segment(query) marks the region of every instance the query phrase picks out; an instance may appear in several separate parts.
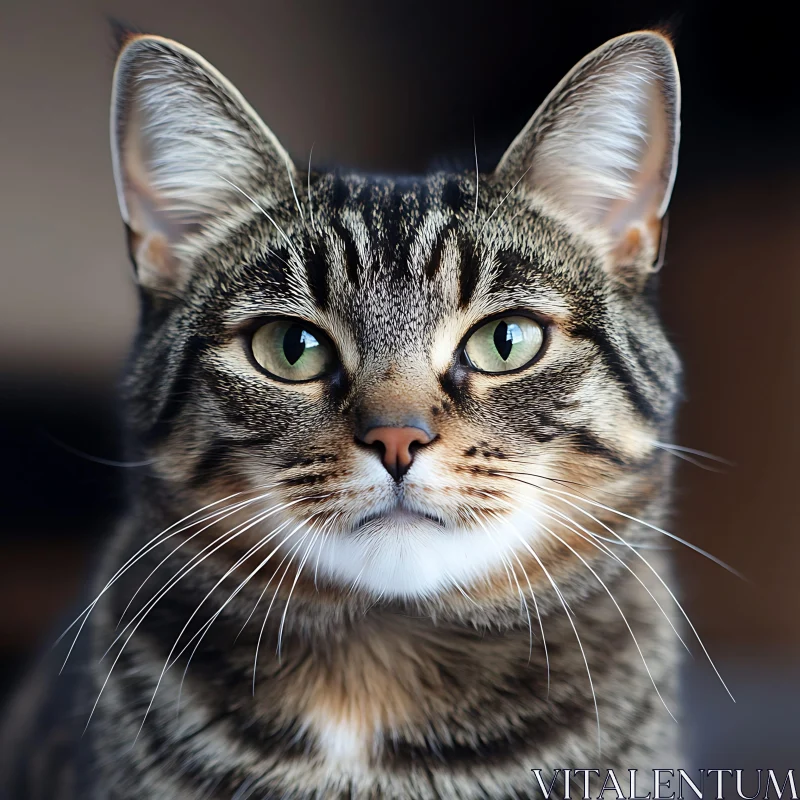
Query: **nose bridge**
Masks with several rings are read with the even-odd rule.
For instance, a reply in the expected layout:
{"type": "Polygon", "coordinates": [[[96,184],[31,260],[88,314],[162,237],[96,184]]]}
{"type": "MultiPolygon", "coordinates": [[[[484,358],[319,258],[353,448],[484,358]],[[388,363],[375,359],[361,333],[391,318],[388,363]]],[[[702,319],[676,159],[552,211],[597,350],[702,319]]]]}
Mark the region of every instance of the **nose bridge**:
{"type": "Polygon", "coordinates": [[[356,389],[357,396],[354,406],[357,433],[365,434],[370,428],[381,427],[403,428],[412,427],[421,429],[433,436],[431,407],[435,404],[435,388],[432,384],[432,378],[416,365],[402,368],[391,363],[372,370],[365,376],[356,389]]]}
{"type": "Polygon", "coordinates": [[[354,387],[355,391],[353,410],[356,441],[378,452],[385,469],[399,483],[414,461],[416,451],[432,442],[438,435],[434,422],[435,387],[431,386],[433,377],[425,372],[423,365],[418,362],[402,368],[395,364],[386,364],[366,372],[354,387]]]}

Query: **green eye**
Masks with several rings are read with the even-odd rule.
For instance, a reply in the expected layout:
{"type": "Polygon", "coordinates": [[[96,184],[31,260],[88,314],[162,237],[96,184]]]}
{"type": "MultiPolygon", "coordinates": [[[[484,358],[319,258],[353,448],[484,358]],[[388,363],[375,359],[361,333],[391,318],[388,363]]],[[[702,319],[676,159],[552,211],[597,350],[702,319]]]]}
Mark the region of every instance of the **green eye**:
{"type": "Polygon", "coordinates": [[[493,373],[509,372],[523,367],[533,360],[543,346],[544,334],[543,327],[530,318],[519,316],[508,316],[494,319],[478,328],[467,340],[464,351],[469,365],[482,372],[493,373]]]}
{"type": "Polygon", "coordinates": [[[265,371],[278,378],[288,381],[306,381],[318,378],[330,370],[334,361],[334,350],[329,340],[313,326],[300,320],[278,319],[267,323],[256,330],[251,341],[252,354],[256,361],[265,371]]]}

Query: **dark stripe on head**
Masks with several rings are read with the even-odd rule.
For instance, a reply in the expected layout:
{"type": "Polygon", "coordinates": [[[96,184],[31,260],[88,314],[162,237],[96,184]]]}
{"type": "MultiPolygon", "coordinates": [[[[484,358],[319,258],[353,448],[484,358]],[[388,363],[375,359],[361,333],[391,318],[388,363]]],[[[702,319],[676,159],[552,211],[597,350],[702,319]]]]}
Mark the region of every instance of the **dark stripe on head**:
{"type": "Polygon", "coordinates": [[[480,271],[480,261],[473,242],[470,240],[465,239],[461,241],[461,263],[459,287],[459,304],[461,308],[465,308],[471,300],[478,282],[480,271]]]}
{"type": "Polygon", "coordinates": [[[199,461],[193,468],[193,473],[189,483],[192,488],[198,488],[202,486],[212,477],[218,475],[221,470],[223,464],[227,462],[230,456],[231,448],[221,440],[213,440],[206,449],[199,461]]]}
{"type": "Polygon", "coordinates": [[[330,475],[325,473],[317,473],[302,476],[285,478],[280,481],[281,485],[296,487],[299,486],[313,486],[321,484],[331,477],[330,475]]]}
{"type": "Polygon", "coordinates": [[[626,340],[629,348],[636,358],[637,364],[651,382],[663,392],[667,391],[668,387],[664,382],[662,375],[648,363],[648,354],[644,349],[640,340],[638,339],[629,331],[626,335],[626,340]]]}
{"type": "Polygon", "coordinates": [[[409,269],[409,243],[406,230],[414,228],[411,214],[412,210],[404,195],[403,191],[400,187],[395,186],[388,201],[384,217],[384,240],[386,263],[392,265],[392,274],[395,279],[401,279],[408,275],[409,269]]]}
{"type": "Polygon", "coordinates": [[[327,250],[325,244],[322,240],[318,240],[313,251],[307,252],[305,258],[306,273],[310,291],[318,306],[323,310],[327,307],[328,297],[328,267],[327,250]]]}
{"type": "Polygon", "coordinates": [[[427,183],[423,182],[416,189],[415,194],[418,206],[420,219],[422,219],[429,210],[430,208],[430,191],[427,183]]]}
{"type": "Polygon", "coordinates": [[[355,286],[359,286],[359,275],[360,261],[357,249],[350,233],[344,225],[338,219],[332,219],[331,225],[336,234],[342,242],[344,249],[344,258],[346,275],[351,283],[355,286]]]}
{"type": "Polygon", "coordinates": [[[433,246],[431,255],[426,265],[425,273],[428,279],[433,279],[436,275],[440,267],[443,249],[451,232],[456,228],[456,222],[451,220],[438,234],[433,246]]]}
{"type": "Polygon", "coordinates": [[[341,210],[348,196],[348,189],[346,183],[338,173],[334,179],[332,190],[331,203],[331,209],[336,212],[341,210]]]}
{"type": "Polygon", "coordinates": [[[569,431],[569,438],[576,445],[578,450],[584,454],[598,456],[615,464],[621,466],[625,465],[625,461],[619,453],[611,447],[603,442],[593,433],[588,429],[584,427],[579,427],[569,431]]]}
{"type": "Polygon", "coordinates": [[[592,341],[599,350],[605,366],[622,387],[628,398],[638,413],[648,420],[654,419],[658,417],[652,404],[640,390],[630,369],[618,351],[612,344],[603,330],[595,325],[585,324],[577,327],[572,330],[573,335],[592,341]]]}
{"type": "Polygon", "coordinates": [[[260,437],[248,440],[230,439],[219,437],[214,437],[198,461],[193,467],[190,483],[191,488],[200,488],[207,484],[209,480],[220,476],[229,468],[232,459],[237,449],[268,444],[272,441],[270,437],[260,437]]]}
{"type": "Polygon", "coordinates": [[[444,392],[453,402],[458,407],[462,409],[465,405],[468,397],[464,380],[459,378],[457,372],[454,376],[453,371],[449,371],[440,376],[440,384],[444,392]]]}
{"type": "Polygon", "coordinates": [[[377,215],[377,207],[380,201],[380,187],[373,183],[365,183],[360,190],[357,196],[356,201],[360,208],[365,221],[369,227],[376,228],[378,220],[377,215]]]}
{"type": "Polygon", "coordinates": [[[189,338],[180,357],[177,367],[167,379],[168,383],[166,390],[162,396],[163,401],[157,412],[155,421],[144,436],[145,442],[149,444],[154,444],[165,439],[170,434],[176,420],[179,416],[187,403],[190,396],[197,362],[200,354],[204,348],[205,342],[202,337],[195,335],[189,338]]]}
{"type": "Polygon", "coordinates": [[[288,271],[289,253],[286,248],[271,248],[266,255],[257,257],[250,263],[245,265],[245,271],[257,273],[260,279],[267,277],[277,290],[283,293],[288,293],[289,289],[288,280],[288,271]]]}
{"type": "Polygon", "coordinates": [[[448,178],[443,188],[442,195],[442,202],[456,214],[459,214],[466,207],[469,200],[464,191],[459,181],[455,178],[448,178]]]}
{"type": "Polygon", "coordinates": [[[519,286],[522,281],[529,279],[531,273],[537,266],[530,263],[530,259],[511,249],[501,249],[494,254],[494,261],[498,268],[496,277],[491,288],[496,289],[519,286]]]}

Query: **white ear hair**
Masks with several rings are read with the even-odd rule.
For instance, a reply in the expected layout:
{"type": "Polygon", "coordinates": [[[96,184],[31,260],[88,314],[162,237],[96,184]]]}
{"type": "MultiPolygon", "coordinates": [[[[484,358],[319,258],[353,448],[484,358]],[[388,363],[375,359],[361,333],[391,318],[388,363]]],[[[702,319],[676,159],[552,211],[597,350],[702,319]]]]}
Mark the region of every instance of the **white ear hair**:
{"type": "Polygon", "coordinates": [[[497,174],[510,179],[524,175],[525,184],[549,196],[584,224],[605,230],[616,243],[632,228],[658,222],[667,209],[676,172],[680,122],[680,83],[673,51],[668,39],[654,32],[639,32],[613,39],[584,58],[560,82],[512,144],[498,166],[497,174]]]}
{"type": "Polygon", "coordinates": [[[121,215],[131,231],[133,255],[142,281],[158,289],[168,289],[175,283],[186,255],[186,241],[192,234],[212,229],[234,208],[242,206],[256,191],[264,204],[286,192],[289,170],[293,171],[288,155],[239,92],[201,56],[173,41],[153,36],[134,36],[123,46],[115,69],[111,113],[111,142],[113,166],[121,215]]]}

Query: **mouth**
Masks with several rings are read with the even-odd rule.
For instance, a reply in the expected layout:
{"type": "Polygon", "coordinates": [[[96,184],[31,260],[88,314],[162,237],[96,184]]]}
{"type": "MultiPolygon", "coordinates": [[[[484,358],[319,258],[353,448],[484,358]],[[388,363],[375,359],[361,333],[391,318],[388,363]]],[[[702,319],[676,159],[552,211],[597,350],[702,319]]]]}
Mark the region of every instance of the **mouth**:
{"type": "Polygon", "coordinates": [[[397,507],[384,511],[366,514],[356,520],[351,528],[351,532],[356,532],[366,528],[371,528],[382,522],[399,524],[418,523],[422,521],[427,521],[442,529],[446,529],[447,525],[442,518],[434,514],[397,507]]]}

